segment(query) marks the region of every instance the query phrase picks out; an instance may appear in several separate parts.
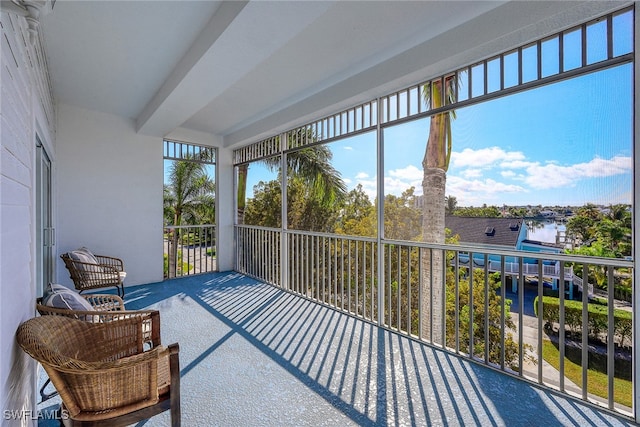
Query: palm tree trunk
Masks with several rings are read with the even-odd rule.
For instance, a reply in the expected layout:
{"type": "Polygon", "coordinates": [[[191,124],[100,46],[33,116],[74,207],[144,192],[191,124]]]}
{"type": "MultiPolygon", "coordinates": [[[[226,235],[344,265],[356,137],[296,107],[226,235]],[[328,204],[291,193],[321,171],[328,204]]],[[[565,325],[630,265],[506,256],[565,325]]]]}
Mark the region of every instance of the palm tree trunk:
{"type": "Polygon", "coordinates": [[[237,224],[244,224],[244,214],[246,206],[246,191],[248,170],[249,164],[243,164],[238,166],[237,197],[237,224]]]}
{"type": "MultiPolygon", "coordinates": [[[[423,203],[422,238],[424,242],[439,244],[445,243],[445,212],[446,204],[445,199],[447,158],[447,127],[450,123],[447,113],[432,116],[430,124],[429,137],[423,161],[423,203]]],[[[444,305],[443,301],[445,292],[445,257],[442,250],[426,250],[422,259],[423,280],[421,284],[423,297],[421,302],[422,316],[420,321],[424,338],[432,339],[434,343],[445,345],[442,332],[444,305]]]]}
{"type": "Polygon", "coordinates": [[[168,240],[168,278],[176,278],[177,262],[177,248],[178,234],[177,236],[178,229],[174,229],[169,233],[168,240]]]}
{"type": "MultiPolygon", "coordinates": [[[[422,293],[421,310],[422,314],[421,321],[423,338],[432,339],[434,343],[443,344],[442,327],[444,305],[443,298],[445,290],[444,275],[444,253],[440,250],[425,250],[422,259],[422,293]]],[[[423,184],[423,198],[424,196],[422,226],[424,242],[442,244],[445,240],[445,198],[446,172],[439,168],[425,168],[424,173],[423,184]]]]}

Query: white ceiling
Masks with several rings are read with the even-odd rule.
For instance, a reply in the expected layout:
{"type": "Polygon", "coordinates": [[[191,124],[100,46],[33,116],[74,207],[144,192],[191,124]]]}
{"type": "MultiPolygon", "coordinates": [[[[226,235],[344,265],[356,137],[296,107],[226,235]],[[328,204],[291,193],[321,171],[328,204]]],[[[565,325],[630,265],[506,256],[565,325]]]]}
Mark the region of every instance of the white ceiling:
{"type": "Polygon", "coordinates": [[[87,1],[57,0],[52,12],[42,18],[41,27],[56,101],[130,118],[136,121],[138,132],[162,137],[179,128],[211,133],[222,137],[226,146],[244,144],[304,122],[443,73],[623,6],[622,2],[562,1],[303,1],[87,1]]]}

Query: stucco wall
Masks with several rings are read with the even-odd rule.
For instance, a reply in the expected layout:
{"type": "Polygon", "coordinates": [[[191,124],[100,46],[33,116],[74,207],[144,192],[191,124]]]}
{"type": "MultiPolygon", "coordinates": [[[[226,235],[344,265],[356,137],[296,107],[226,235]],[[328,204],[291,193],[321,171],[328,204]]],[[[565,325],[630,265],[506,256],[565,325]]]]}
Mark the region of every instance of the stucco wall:
{"type": "MultiPolygon", "coordinates": [[[[84,245],[97,254],[114,256],[123,259],[127,275],[124,286],[163,280],[162,216],[163,178],[163,139],[136,134],[134,120],[62,104],[58,106],[57,163],[58,175],[57,220],[57,255],[84,245]]],[[[57,277],[59,282],[71,286],[71,281],[62,261],[58,259],[57,277]]]]}
{"type": "Polygon", "coordinates": [[[2,11],[0,21],[2,32],[1,41],[0,152],[0,425],[34,425],[36,363],[17,346],[14,333],[21,322],[34,316],[36,291],[35,256],[35,151],[37,134],[49,152],[53,152],[55,130],[53,126],[55,118],[44,58],[39,40],[32,44],[27,33],[25,19],[2,11]]]}

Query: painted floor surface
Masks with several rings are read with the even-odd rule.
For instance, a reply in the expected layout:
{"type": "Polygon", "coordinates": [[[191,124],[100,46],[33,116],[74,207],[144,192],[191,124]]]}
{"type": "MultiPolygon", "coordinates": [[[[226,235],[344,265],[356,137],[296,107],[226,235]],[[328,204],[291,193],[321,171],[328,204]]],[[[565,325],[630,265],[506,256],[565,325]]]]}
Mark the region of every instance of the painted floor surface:
{"type": "MultiPolygon", "coordinates": [[[[508,426],[618,426],[635,424],[593,407],[422,344],[237,273],[230,272],[203,275],[126,288],[126,305],[128,309],[154,308],[161,311],[162,344],[180,342],[182,426],[383,426],[387,425],[508,426]]],[[[142,426],[169,426],[169,416],[167,412],[137,425],[142,426]]],[[[40,410],[53,411],[59,402],[54,398],[40,404],[40,410]]],[[[41,420],[39,426],[57,425],[53,422],[41,420]]]]}

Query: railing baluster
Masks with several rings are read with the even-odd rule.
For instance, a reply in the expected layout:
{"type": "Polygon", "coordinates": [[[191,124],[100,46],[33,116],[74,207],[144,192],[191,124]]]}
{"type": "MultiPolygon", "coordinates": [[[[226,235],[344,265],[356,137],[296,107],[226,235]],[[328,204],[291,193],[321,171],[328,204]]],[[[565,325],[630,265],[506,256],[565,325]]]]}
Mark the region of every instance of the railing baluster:
{"type": "MultiPolygon", "coordinates": [[[[454,261],[454,296],[455,294],[454,303],[454,323],[455,327],[454,334],[455,351],[458,355],[460,351],[460,338],[459,334],[460,324],[460,308],[459,304],[460,300],[459,285],[459,260],[457,257],[454,261]]],[[[469,280],[473,281],[473,261],[471,257],[473,253],[470,253],[468,270],[469,272],[469,280]]],[[[443,333],[443,342],[446,342],[446,337],[443,333]]],[[[446,311],[446,305],[442,306],[443,311],[446,311]]],[[[445,293],[446,295],[446,280],[445,283],[445,293]]],[[[443,259],[446,260],[446,253],[443,259]]]]}
{"type": "Polygon", "coordinates": [[[344,243],[345,239],[340,239],[341,243],[341,263],[340,261],[341,275],[340,283],[341,291],[341,302],[340,307],[343,311],[344,309],[344,243]]]}
{"type": "Polygon", "coordinates": [[[399,332],[400,329],[401,315],[401,288],[402,280],[401,275],[402,271],[401,266],[401,257],[402,247],[398,245],[397,250],[397,281],[396,292],[397,306],[396,311],[397,323],[396,328],[399,332]]]}
{"type": "MultiPolygon", "coordinates": [[[[474,326],[475,322],[474,315],[474,280],[473,272],[472,263],[470,263],[471,273],[469,280],[469,299],[468,303],[469,309],[469,333],[468,352],[469,356],[473,358],[474,352],[474,326]]],[[[473,260],[474,254],[473,252],[470,252],[470,260],[473,260]]],[[[487,267],[485,262],[485,277],[487,277],[486,271],[487,267]]]]}
{"type": "Polygon", "coordinates": [[[537,307],[538,315],[538,333],[537,331],[538,339],[537,353],[538,369],[538,383],[541,384],[543,383],[543,328],[543,308],[544,310],[543,302],[543,298],[544,294],[543,289],[544,285],[543,281],[543,277],[542,270],[543,262],[540,258],[539,263],[538,287],[537,291],[538,295],[538,303],[537,307]]]}
{"type": "MultiPolygon", "coordinates": [[[[490,335],[489,326],[489,278],[486,274],[484,281],[485,288],[484,291],[484,350],[485,348],[484,360],[487,365],[490,362],[489,351],[490,344],[489,339],[490,335]]],[[[485,263],[488,267],[488,256],[489,255],[485,254],[485,263]]]]}
{"type": "Polygon", "coordinates": [[[583,263],[583,272],[582,311],[582,352],[581,356],[582,368],[582,398],[586,401],[588,394],[588,341],[589,319],[588,306],[589,298],[587,285],[586,289],[584,284],[588,284],[588,267],[583,263]]]}
{"type": "Polygon", "coordinates": [[[363,242],[362,268],[362,297],[363,295],[362,303],[362,314],[363,318],[366,318],[366,306],[367,308],[366,299],[367,290],[366,283],[366,276],[367,278],[366,271],[367,262],[366,249],[366,242],[363,242]]]}
{"type": "Polygon", "coordinates": [[[422,259],[424,255],[424,250],[421,246],[418,250],[418,304],[418,335],[422,340],[423,338],[422,316],[425,314],[422,311],[423,289],[422,283],[424,275],[423,274],[423,266],[422,259]]]}
{"type": "Polygon", "coordinates": [[[387,327],[391,328],[392,326],[392,282],[391,277],[392,279],[391,258],[392,260],[391,246],[387,244],[387,256],[388,260],[387,263],[388,267],[387,270],[388,274],[387,275],[387,283],[386,287],[387,301],[386,307],[388,307],[388,314],[387,327]]]}
{"type": "Polygon", "coordinates": [[[407,314],[406,321],[406,330],[408,335],[411,336],[412,334],[411,322],[412,305],[411,294],[412,296],[411,277],[411,255],[413,248],[408,248],[407,253],[407,299],[406,316],[407,314]]]}
{"type": "MultiPolygon", "coordinates": [[[[501,343],[500,356],[500,366],[504,371],[505,365],[505,334],[506,330],[505,325],[505,313],[504,313],[506,294],[506,279],[505,275],[501,275],[501,288],[500,299],[501,303],[500,318],[501,343]]],[[[501,271],[505,271],[505,258],[501,256],[501,271]]],[[[521,256],[519,259],[521,260],[521,256]]]]}
{"type": "Polygon", "coordinates": [[[565,392],[565,337],[566,333],[565,326],[565,293],[564,270],[564,262],[561,261],[560,265],[559,296],[559,325],[560,323],[559,332],[559,349],[560,353],[559,370],[559,387],[561,392],[565,392]]]}
{"type": "Polygon", "coordinates": [[[360,316],[360,312],[358,304],[359,302],[359,246],[359,241],[356,241],[355,244],[355,314],[360,316]]]}
{"type": "MultiPolygon", "coordinates": [[[[518,310],[518,358],[519,376],[522,377],[524,368],[524,319],[524,298],[525,280],[523,272],[521,268],[519,274],[518,297],[518,301],[519,305],[518,310]]],[[[522,260],[522,256],[520,259],[522,260]]]]}
{"type": "Polygon", "coordinates": [[[608,327],[607,340],[607,386],[608,408],[612,410],[614,407],[614,392],[615,370],[615,352],[614,333],[615,329],[614,308],[614,293],[615,287],[614,268],[610,265],[607,270],[607,291],[608,295],[607,308],[607,323],[608,327]]]}

